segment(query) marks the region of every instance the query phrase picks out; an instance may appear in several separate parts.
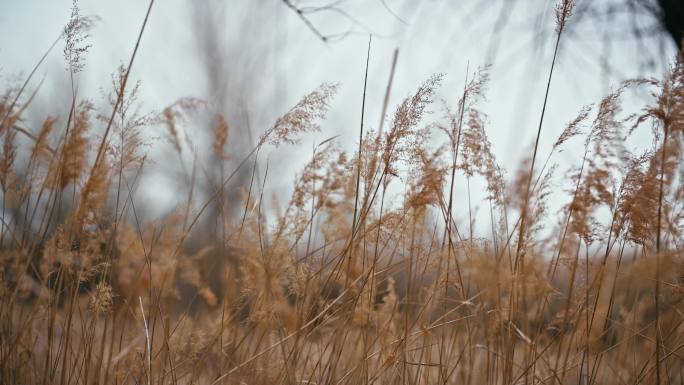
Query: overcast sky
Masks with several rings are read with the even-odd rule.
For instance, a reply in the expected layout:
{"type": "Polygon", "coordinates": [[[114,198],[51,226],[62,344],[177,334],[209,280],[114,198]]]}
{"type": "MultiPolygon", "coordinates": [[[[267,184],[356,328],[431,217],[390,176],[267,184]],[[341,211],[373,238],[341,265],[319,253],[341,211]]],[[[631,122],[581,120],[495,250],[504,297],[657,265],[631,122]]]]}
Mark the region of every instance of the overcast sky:
{"type": "MultiPolygon", "coordinates": [[[[339,2],[339,10],[309,14],[310,21],[321,33],[333,35],[350,31],[342,40],[324,43],[280,0],[183,1],[179,0],[156,0],[131,76],[142,81],[141,95],[146,109],[159,111],[180,97],[191,96],[208,100],[210,112],[224,112],[239,143],[248,143],[247,123],[257,136],[302,96],[323,82],[338,82],[342,85],[320,135],[306,138],[300,147],[281,148],[271,156],[272,190],[289,186],[314,142],[336,134],[347,148],[353,148],[358,132],[368,34],[373,33],[369,73],[366,125],[376,129],[394,49],[400,50],[390,110],[434,72],[447,74],[438,96],[454,106],[469,68],[492,64],[488,101],[481,107],[491,118],[487,129],[496,154],[503,165],[515,165],[532,143],[544,95],[545,82],[552,56],[554,24],[553,1],[523,0],[348,0],[339,2]],[[496,25],[505,25],[501,33],[493,35],[496,25]]],[[[542,155],[582,106],[596,101],[620,81],[635,76],[661,76],[675,53],[674,46],[664,36],[654,35],[637,44],[629,32],[636,26],[654,22],[647,16],[631,18],[624,13],[624,0],[601,1],[609,17],[603,19],[582,17],[562,41],[541,141],[542,155]]],[[[22,80],[58,35],[70,16],[71,0],[0,0],[0,82],[22,80]]],[[[120,63],[128,62],[148,3],[141,0],[98,1],[81,0],[81,14],[99,17],[89,39],[92,46],[86,57],[86,67],[78,79],[80,96],[101,100],[100,89],[110,87],[110,75],[120,63]]],[[[48,113],[55,114],[69,107],[70,97],[62,52],[63,44],[59,43],[37,75],[34,88],[41,79],[45,80],[29,118],[39,122],[48,113]]],[[[179,186],[172,173],[160,173],[149,178],[155,189],[143,189],[141,199],[158,209],[167,207],[179,186]]],[[[558,160],[576,162],[579,154],[566,150],[558,160]]],[[[299,1],[301,7],[325,4],[331,1],[299,1]]],[[[205,130],[198,124],[187,128],[200,137],[205,130]]],[[[162,128],[150,129],[149,136],[164,136],[162,128]]],[[[162,171],[169,165],[157,160],[157,165],[162,171]]],[[[441,115],[438,104],[434,105],[435,117],[441,115]]]]}

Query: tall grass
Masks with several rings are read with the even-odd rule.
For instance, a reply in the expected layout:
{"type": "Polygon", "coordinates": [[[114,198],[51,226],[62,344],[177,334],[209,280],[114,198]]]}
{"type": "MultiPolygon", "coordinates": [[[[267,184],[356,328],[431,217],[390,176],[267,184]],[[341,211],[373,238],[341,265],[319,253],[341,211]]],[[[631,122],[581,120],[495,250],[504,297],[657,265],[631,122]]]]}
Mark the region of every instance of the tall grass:
{"type": "MultiPolygon", "coordinates": [[[[22,86],[8,86],[0,98],[2,220],[0,238],[0,382],[7,384],[452,384],[676,384],[684,382],[684,261],[682,257],[683,214],[684,60],[677,56],[665,78],[625,81],[603,99],[582,109],[563,129],[547,155],[538,152],[547,103],[563,102],[548,98],[556,56],[551,67],[534,150],[509,179],[494,155],[482,102],[487,92],[487,67],[470,72],[456,102],[433,103],[443,75],[433,75],[404,99],[384,123],[397,55],[396,51],[378,130],[365,127],[366,78],[358,150],[346,153],[333,137],[318,144],[296,179],[292,193],[281,208],[264,202],[269,168],[257,170],[260,156],[318,131],[339,86],[327,83],[308,94],[264,131],[243,159],[231,156],[228,144],[237,131],[223,114],[215,117],[214,144],[205,150],[188,145],[177,129],[190,110],[201,114],[203,101],[185,98],[156,114],[142,114],[137,97],[140,84],[127,84],[152,6],[151,2],[128,65],[114,73],[107,111],[98,111],[74,86],[88,50],[89,19],[80,16],[76,2],[63,36],[65,58],[71,81],[69,114],[45,117],[40,127],[27,127],[24,118],[34,97],[26,90],[35,68],[22,86]],[[211,152],[219,162],[221,181],[212,184],[210,174],[194,163],[187,202],[164,217],[144,222],[134,198],[148,159],[145,127],[164,126],[181,165],[184,150],[211,152]],[[554,156],[572,142],[584,144],[562,187],[553,186],[554,156]],[[471,182],[483,181],[490,223],[486,235],[478,234],[473,218],[471,182]],[[227,201],[225,191],[244,168],[251,177],[239,201],[227,201]],[[645,89],[651,96],[639,110],[623,111],[624,95],[645,89]],[[638,130],[653,138],[635,152],[626,146],[638,130]],[[549,212],[548,199],[565,202],[559,212],[549,212]],[[219,222],[204,220],[211,210],[219,210],[219,222]],[[203,194],[196,187],[210,183],[211,193],[203,194]],[[468,196],[454,194],[458,185],[465,186],[468,196]],[[444,117],[427,113],[442,108],[444,117]],[[242,215],[226,216],[227,208],[242,215]]],[[[556,15],[556,53],[566,24],[572,22],[572,1],[560,1],[556,15]]]]}

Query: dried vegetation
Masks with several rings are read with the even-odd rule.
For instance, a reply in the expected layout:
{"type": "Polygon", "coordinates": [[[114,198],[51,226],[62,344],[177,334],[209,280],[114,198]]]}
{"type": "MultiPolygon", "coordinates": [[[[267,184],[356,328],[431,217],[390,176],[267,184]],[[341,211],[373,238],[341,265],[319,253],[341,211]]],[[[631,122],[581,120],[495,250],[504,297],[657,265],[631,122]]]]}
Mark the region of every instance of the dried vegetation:
{"type": "MultiPolygon", "coordinates": [[[[487,67],[471,73],[455,106],[445,102],[441,119],[428,114],[443,75],[433,75],[397,106],[386,127],[364,132],[358,152],[346,153],[332,138],[318,145],[296,179],[293,194],[282,209],[266,213],[264,188],[269,173],[256,172],[257,157],[320,129],[338,86],[324,83],[267,127],[245,159],[230,154],[230,139],[244,128],[230,126],[227,116],[217,115],[210,149],[221,164],[221,180],[207,196],[190,194],[187,204],[154,221],[140,221],[133,192],[144,174],[149,144],[141,130],[151,125],[164,126],[175,152],[196,151],[178,129],[192,111],[201,111],[202,101],[184,98],[155,115],[143,113],[136,98],[140,84],[126,85],[130,67],[120,67],[113,77],[108,110],[99,112],[72,87],[67,117],[46,116],[41,127],[27,128],[23,117],[32,99],[22,87],[9,87],[0,98],[2,217],[0,240],[0,382],[7,384],[555,384],[675,384],[684,382],[684,261],[683,256],[684,194],[682,152],[684,136],[684,62],[678,57],[665,78],[627,81],[598,103],[586,107],[564,128],[541,166],[536,148],[509,180],[495,158],[482,105],[487,89],[487,67]],[[487,232],[478,236],[472,212],[471,180],[483,180],[490,221],[487,232]],[[562,186],[553,185],[554,156],[572,141],[584,144],[562,186]],[[226,201],[224,193],[239,169],[253,168],[241,202],[226,201]],[[639,111],[623,112],[622,97],[636,89],[647,89],[652,96],[639,111]],[[626,144],[634,134],[649,129],[652,141],[633,154],[626,144]],[[548,199],[566,202],[558,212],[549,212],[548,199]],[[468,196],[455,196],[454,185],[467,185],[468,196]],[[212,210],[220,212],[217,222],[202,220],[212,210]],[[226,206],[241,215],[228,216],[226,206]]],[[[64,33],[66,63],[73,82],[86,63],[89,20],[80,17],[76,5],[64,33]]],[[[573,10],[571,0],[557,5],[557,48],[573,10]]]]}

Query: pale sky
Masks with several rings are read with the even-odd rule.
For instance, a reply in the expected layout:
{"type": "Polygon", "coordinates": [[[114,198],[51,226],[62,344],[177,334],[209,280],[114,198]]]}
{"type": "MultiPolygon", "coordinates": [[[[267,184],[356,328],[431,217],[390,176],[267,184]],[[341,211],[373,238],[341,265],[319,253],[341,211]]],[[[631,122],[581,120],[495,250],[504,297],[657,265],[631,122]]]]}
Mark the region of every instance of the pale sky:
{"type": "MultiPolygon", "coordinates": [[[[515,8],[501,13],[502,5],[511,0],[384,0],[357,0],[340,1],[340,12],[326,12],[310,15],[311,22],[324,33],[353,32],[342,40],[323,44],[281,0],[184,1],[180,0],[156,0],[131,75],[142,82],[141,91],[145,109],[158,111],[182,96],[192,96],[210,101],[210,111],[224,111],[237,141],[248,143],[245,127],[248,122],[256,137],[302,96],[323,82],[338,82],[342,84],[321,134],[305,138],[300,147],[285,147],[270,155],[271,190],[287,188],[309,153],[313,143],[337,134],[346,148],[352,149],[358,134],[368,33],[373,32],[366,109],[366,127],[377,128],[393,51],[399,48],[399,57],[389,112],[434,72],[447,74],[438,96],[455,106],[469,64],[471,71],[493,59],[487,102],[480,108],[489,114],[488,133],[499,161],[512,175],[519,160],[532,144],[542,104],[554,42],[554,1],[517,0],[515,8]],[[506,22],[506,29],[494,39],[491,35],[496,23],[506,22]]],[[[660,76],[674,56],[675,48],[664,36],[648,38],[640,46],[631,36],[632,20],[623,14],[624,0],[603,1],[611,23],[584,17],[573,26],[561,44],[541,140],[541,154],[545,154],[566,123],[574,117],[583,105],[595,102],[623,79],[639,76],[660,76]]],[[[0,0],[0,85],[14,79],[21,81],[58,35],[70,16],[71,0],[0,0]]],[[[100,89],[110,87],[110,76],[121,62],[127,64],[148,4],[142,0],[97,1],[81,0],[81,14],[99,17],[89,39],[92,46],[86,57],[86,67],[77,80],[81,95],[101,102],[100,89]]],[[[70,98],[61,41],[38,72],[33,87],[44,77],[44,84],[28,116],[35,125],[49,113],[56,114],[69,107],[70,98]]],[[[165,150],[153,150],[151,156],[161,173],[149,177],[138,198],[154,211],[165,211],[183,185],[170,171],[168,147],[161,127],[149,132],[165,150]]],[[[575,162],[580,155],[566,150],[556,161],[575,162]]],[[[298,1],[301,6],[322,5],[331,1],[298,1]]],[[[639,24],[647,25],[653,21],[646,17],[636,18],[639,24]]],[[[438,102],[433,117],[442,116],[438,102]]],[[[202,127],[186,127],[197,134],[202,127]]]]}

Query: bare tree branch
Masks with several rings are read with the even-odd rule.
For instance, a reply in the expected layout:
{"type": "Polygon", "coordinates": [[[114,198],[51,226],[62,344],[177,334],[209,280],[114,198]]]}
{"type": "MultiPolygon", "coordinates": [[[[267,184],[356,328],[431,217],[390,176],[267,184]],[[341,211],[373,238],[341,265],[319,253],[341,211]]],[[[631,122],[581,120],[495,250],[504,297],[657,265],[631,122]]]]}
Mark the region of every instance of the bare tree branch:
{"type": "Polygon", "coordinates": [[[328,37],[322,34],[305,15],[304,11],[293,4],[291,0],[282,0],[285,5],[298,15],[303,22],[311,31],[313,33],[322,41],[326,44],[328,41],[328,37]]]}

